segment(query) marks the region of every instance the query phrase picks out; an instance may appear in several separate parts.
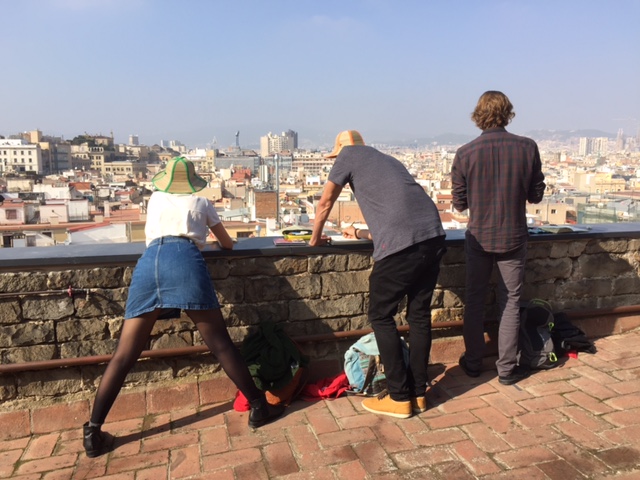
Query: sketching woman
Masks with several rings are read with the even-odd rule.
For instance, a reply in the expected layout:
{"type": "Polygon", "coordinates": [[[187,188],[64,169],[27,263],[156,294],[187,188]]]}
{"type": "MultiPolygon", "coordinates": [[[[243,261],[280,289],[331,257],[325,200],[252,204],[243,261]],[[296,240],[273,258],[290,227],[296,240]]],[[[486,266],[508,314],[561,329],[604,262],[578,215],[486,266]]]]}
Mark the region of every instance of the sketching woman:
{"type": "Polygon", "coordinates": [[[95,457],[110,450],[112,437],[100,430],[127,376],[146,345],[156,319],[178,318],[183,309],[196,326],[209,350],[213,353],[226,373],[250,403],[249,427],[257,428],[280,416],[285,409],[280,406],[272,406],[267,403],[264,393],[257,388],[241,355],[229,336],[205,262],[200,250],[204,247],[210,229],[222,249],[233,249],[233,242],[209,200],[192,194],[206,187],[207,182],[195,173],[194,164],[181,156],[168,161],[167,167],[151,180],[156,189],[149,200],[145,230],[147,247],[134,269],[126,305],[125,318],[117,348],[104,373],[97,391],[90,419],[83,427],[83,442],[87,456],[95,457]]]}

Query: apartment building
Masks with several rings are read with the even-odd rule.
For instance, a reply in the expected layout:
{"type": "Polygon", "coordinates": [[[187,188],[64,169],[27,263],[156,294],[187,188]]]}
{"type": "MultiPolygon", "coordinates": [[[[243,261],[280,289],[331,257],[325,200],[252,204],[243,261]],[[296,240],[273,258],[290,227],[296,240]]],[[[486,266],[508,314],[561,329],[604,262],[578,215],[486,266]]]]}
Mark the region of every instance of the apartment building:
{"type": "Polygon", "coordinates": [[[43,169],[42,153],[40,145],[31,143],[23,139],[0,139],[0,175],[13,174],[28,173],[43,174],[43,169]]]}
{"type": "Polygon", "coordinates": [[[288,132],[283,132],[281,135],[277,135],[270,132],[267,135],[260,138],[260,155],[263,157],[267,157],[277,153],[288,152],[292,152],[298,148],[298,133],[291,130],[286,131],[288,132]]]}

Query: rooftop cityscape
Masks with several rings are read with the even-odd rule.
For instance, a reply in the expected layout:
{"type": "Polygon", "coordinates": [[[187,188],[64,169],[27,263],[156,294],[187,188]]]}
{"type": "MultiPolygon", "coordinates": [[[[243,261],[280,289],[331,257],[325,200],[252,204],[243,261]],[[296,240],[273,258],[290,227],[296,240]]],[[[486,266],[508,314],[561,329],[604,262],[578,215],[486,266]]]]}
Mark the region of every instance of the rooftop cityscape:
{"type": "MultiPolygon", "coordinates": [[[[0,136],[0,227],[4,247],[139,241],[144,241],[145,206],[152,191],[151,178],[172,158],[179,155],[193,161],[199,174],[208,180],[208,187],[199,194],[213,202],[232,235],[238,237],[281,235],[283,227],[313,224],[315,205],[334,161],[324,158],[325,149],[301,149],[298,145],[298,132],[290,129],[279,134],[268,132],[259,139],[260,150],[243,148],[241,132],[236,131],[234,144],[223,148],[213,144],[205,148],[193,148],[178,140],[162,140],[152,145],[143,145],[135,134],[130,135],[127,143],[117,143],[113,136],[82,134],[70,139],[51,136],[38,130],[0,136]]],[[[640,132],[628,136],[621,128],[615,136],[573,136],[556,132],[537,132],[548,192],[541,204],[528,206],[530,226],[560,225],[638,221],[638,180],[640,157],[640,132]]],[[[458,144],[443,145],[433,142],[427,145],[373,145],[399,159],[437,204],[445,229],[464,229],[468,216],[454,211],[452,205],[450,171],[458,144]]],[[[344,225],[365,224],[353,193],[346,189],[330,215],[328,227],[339,232],[344,225]]]]}

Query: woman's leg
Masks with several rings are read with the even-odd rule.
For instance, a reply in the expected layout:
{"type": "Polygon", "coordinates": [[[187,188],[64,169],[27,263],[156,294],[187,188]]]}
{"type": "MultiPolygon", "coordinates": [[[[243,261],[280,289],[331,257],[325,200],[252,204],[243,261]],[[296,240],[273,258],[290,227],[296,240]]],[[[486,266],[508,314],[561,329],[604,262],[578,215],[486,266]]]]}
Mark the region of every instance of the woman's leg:
{"type": "Polygon", "coordinates": [[[263,398],[263,394],[256,386],[254,381],[240,352],[233,343],[230,337],[222,313],[218,308],[213,310],[191,310],[186,312],[195,324],[209,350],[214,354],[225,372],[247,399],[251,401],[263,398]]]}
{"type": "Polygon", "coordinates": [[[136,362],[147,343],[149,337],[154,324],[158,316],[158,312],[154,311],[139,317],[125,320],[122,329],[116,350],[104,373],[97,391],[90,420],[92,425],[102,425],[122,386],[127,375],[136,362]]]}

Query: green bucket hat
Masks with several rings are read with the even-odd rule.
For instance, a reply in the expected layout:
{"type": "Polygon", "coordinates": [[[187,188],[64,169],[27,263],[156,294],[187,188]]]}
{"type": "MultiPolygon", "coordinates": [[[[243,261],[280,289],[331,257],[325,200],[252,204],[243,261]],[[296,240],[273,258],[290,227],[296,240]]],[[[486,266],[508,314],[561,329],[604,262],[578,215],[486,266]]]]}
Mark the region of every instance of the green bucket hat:
{"type": "Polygon", "coordinates": [[[166,193],[179,194],[189,194],[200,191],[207,186],[207,181],[196,174],[194,164],[183,157],[175,157],[168,162],[166,168],[155,175],[152,180],[152,184],[159,190],[166,193]]]}

